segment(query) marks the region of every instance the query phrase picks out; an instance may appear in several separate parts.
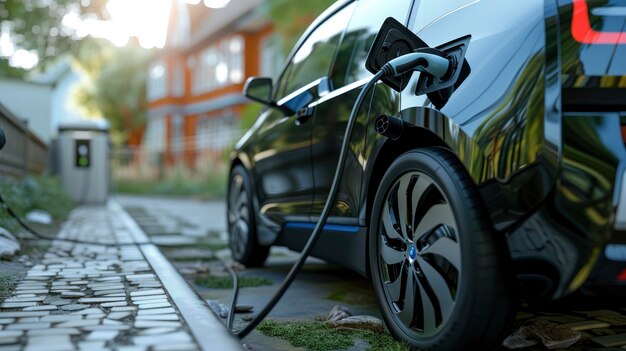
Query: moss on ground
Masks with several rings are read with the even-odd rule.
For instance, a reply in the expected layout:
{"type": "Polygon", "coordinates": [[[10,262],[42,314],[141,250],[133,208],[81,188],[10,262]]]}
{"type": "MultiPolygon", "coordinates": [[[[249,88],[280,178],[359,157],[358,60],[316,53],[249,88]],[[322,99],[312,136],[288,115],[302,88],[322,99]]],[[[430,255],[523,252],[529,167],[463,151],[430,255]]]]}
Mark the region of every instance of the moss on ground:
{"type": "Polygon", "coordinates": [[[51,245],[47,244],[32,244],[27,241],[23,241],[22,244],[21,250],[19,252],[20,254],[25,255],[30,257],[43,255],[45,253],[51,248],[51,245]]]}
{"type": "Polygon", "coordinates": [[[353,304],[358,305],[367,305],[376,304],[376,300],[374,296],[370,293],[366,293],[358,291],[345,291],[336,291],[326,296],[327,299],[340,302],[353,304]]]}
{"type": "Polygon", "coordinates": [[[200,248],[205,248],[212,251],[218,251],[229,248],[229,245],[226,243],[200,243],[196,246],[202,247],[200,248]]]}
{"type": "MultiPolygon", "coordinates": [[[[205,277],[196,277],[194,282],[198,285],[203,286],[208,288],[219,289],[227,289],[232,288],[232,280],[230,276],[207,276],[205,277]]],[[[239,287],[241,288],[262,286],[271,285],[272,281],[268,279],[263,277],[247,276],[238,276],[239,287]]]]}
{"type": "Polygon", "coordinates": [[[222,238],[223,232],[218,230],[208,230],[206,234],[206,237],[213,239],[218,239],[222,238]]]}
{"type": "Polygon", "coordinates": [[[407,345],[397,342],[388,333],[380,333],[368,331],[342,330],[335,329],[322,322],[298,322],[294,321],[282,322],[271,320],[265,320],[256,328],[262,333],[271,337],[276,337],[287,340],[295,347],[301,347],[311,351],[327,351],[344,350],[353,346],[356,340],[360,339],[366,341],[370,346],[369,350],[392,351],[406,351],[411,350],[407,345]]]}
{"type": "Polygon", "coordinates": [[[198,257],[199,256],[179,257],[171,257],[166,254],[168,253],[164,254],[172,261],[179,262],[209,262],[217,260],[218,259],[214,256],[198,257]]]}
{"type": "MultiPolygon", "coordinates": [[[[177,250],[189,248],[190,249],[205,249],[214,253],[214,252],[229,248],[229,244],[225,243],[205,242],[206,238],[198,238],[195,243],[188,243],[190,242],[180,243],[167,244],[157,245],[163,250],[177,250]]],[[[163,235],[176,236],[184,236],[179,233],[171,233],[169,234],[165,234],[163,235]]],[[[157,237],[160,235],[155,235],[151,233],[148,233],[149,236],[153,236],[157,237]]]]}

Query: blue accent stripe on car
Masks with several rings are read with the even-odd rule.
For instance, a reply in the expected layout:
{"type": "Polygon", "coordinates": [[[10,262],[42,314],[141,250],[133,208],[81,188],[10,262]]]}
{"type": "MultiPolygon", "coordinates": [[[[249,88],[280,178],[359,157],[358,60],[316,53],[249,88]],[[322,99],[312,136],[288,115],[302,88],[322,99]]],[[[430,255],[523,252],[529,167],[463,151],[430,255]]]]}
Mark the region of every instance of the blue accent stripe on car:
{"type": "MultiPolygon", "coordinates": [[[[324,230],[339,232],[357,233],[359,230],[358,226],[343,225],[333,224],[327,224],[324,226],[324,230]]],[[[316,227],[316,223],[304,222],[287,222],[285,225],[286,228],[291,228],[308,229],[312,230],[316,227]]]]}

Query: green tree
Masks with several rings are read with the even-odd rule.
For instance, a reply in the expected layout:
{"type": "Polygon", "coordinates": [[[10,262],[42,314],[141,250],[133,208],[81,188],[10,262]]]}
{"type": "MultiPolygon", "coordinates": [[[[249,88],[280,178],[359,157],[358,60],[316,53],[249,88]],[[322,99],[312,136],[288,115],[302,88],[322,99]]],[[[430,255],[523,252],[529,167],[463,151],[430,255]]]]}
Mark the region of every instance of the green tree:
{"type": "MultiPolygon", "coordinates": [[[[68,13],[72,13],[78,18],[86,18],[109,19],[105,6],[108,0],[0,0],[0,19],[5,29],[9,28],[12,41],[16,49],[35,50],[39,57],[39,71],[46,71],[47,65],[63,54],[69,53],[72,58],[72,66],[81,76],[81,82],[74,92],[72,102],[85,116],[102,116],[110,121],[114,138],[120,142],[138,143],[145,124],[145,116],[147,107],[146,94],[146,85],[147,65],[150,52],[142,49],[132,43],[123,48],[118,48],[106,40],[89,37],[78,38],[73,31],[63,25],[63,19],[68,13]]],[[[27,71],[9,66],[7,59],[0,58],[0,76],[16,78],[23,78],[27,71]]]]}
{"type": "Polygon", "coordinates": [[[11,78],[21,79],[26,73],[26,71],[20,68],[13,67],[9,65],[9,60],[5,58],[0,58],[0,76],[11,78]]]}
{"type": "MultiPolygon", "coordinates": [[[[22,48],[28,50],[36,50],[40,61],[40,65],[44,66],[56,57],[73,49],[77,42],[73,32],[62,24],[63,19],[66,14],[73,12],[82,17],[88,16],[98,18],[107,18],[108,14],[105,9],[106,0],[0,0],[0,22],[7,23],[10,29],[12,40],[16,48],[22,48]]],[[[0,67],[2,73],[7,71],[0,67]]]]}
{"type": "Polygon", "coordinates": [[[296,1],[290,0],[267,0],[262,9],[266,17],[271,20],[275,27],[276,32],[282,37],[283,50],[285,54],[289,52],[298,39],[315,18],[331,5],[335,0],[296,1]]]}
{"type": "Polygon", "coordinates": [[[105,40],[93,38],[82,42],[75,54],[74,67],[82,73],[83,80],[76,88],[73,94],[73,103],[87,115],[104,117],[109,121],[116,141],[133,145],[139,144],[146,121],[147,101],[146,95],[147,67],[151,52],[131,43],[123,48],[118,48],[105,40]]]}

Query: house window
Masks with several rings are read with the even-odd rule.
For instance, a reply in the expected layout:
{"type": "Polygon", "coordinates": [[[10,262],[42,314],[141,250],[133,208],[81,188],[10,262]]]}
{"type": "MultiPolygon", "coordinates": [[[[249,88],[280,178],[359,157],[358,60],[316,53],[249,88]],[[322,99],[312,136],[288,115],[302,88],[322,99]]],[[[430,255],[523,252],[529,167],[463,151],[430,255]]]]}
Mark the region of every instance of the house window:
{"type": "Polygon", "coordinates": [[[149,69],[149,75],[147,91],[148,97],[151,100],[156,100],[165,97],[167,93],[167,82],[166,65],[163,60],[158,60],[151,65],[149,69]]]}
{"type": "Polygon", "coordinates": [[[196,144],[199,150],[214,149],[221,150],[232,146],[232,145],[240,135],[241,131],[238,118],[233,113],[227,113],[221,117],[207,117],[201,118],[197,125],[196,144]]]}
{"type": "Polygon", "coordinates": [[[174,115],[172,119],[171,145],[172,152],[178,153],[182,152],[184,148],[184,118],[180,115],[174,115]]]}
{"type": "Polygon", "coordinates": [[[235,36],[229,41],[228,48],[230,56],[230,71],[229,69],[230,82],[235,83],[242,83],[244,76],[243,54],[244,42],[242,36],[235,36]]]}
{"type": "Polygon", "coordinates": [[[165,148],[166,135],[165,120],[162,116],[150,118],[144,138],[144,144],[151,153],[156,153],[163,152],[165,148]]]}
{"type": "Polygon", "coordinates": [[[184,96],[185,90],[185,83],[184,68],[182,60],[176,60],[174,65],[172,95],[176,97],[180,97],[184,96]]]}
{"type": "Polygon", "coordinates": [[[241,83],[245,77],[244,66],[244,42],[242,36],[234,36],[207,48],[199,53],[198,57],[198,61],[194,68],[193,87],[193,92],[196,94],[204,93],[224,87],[231,84],[241,83]]]}

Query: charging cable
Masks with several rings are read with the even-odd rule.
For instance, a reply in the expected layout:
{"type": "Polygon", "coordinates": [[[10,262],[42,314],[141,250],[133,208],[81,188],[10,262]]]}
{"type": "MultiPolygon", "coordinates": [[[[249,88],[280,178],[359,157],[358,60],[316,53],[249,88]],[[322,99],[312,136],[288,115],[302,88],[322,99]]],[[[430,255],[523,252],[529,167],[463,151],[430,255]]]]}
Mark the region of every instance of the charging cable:
{"type": "MultiPolygon", "coordinates": [[[[281,285],[266,305],[252,321],[242,330],[236,333],[237,338],[242,339],[255,329],[262,320],[268,315],[290,286],[301,269],[305,261],[310,255],[321,234],[336,198],[343,172],[345,159],[348,153],[349,141],[360,108],[367,95],[379,79],[389,76],[396,76],[411,71],[425,72],[439,79],[446,79],[454,70],[453,61],[447,58],[445,54],[435,49],[424,48],[394,59],[385,64],[368,82],[362,89],[356,100],[348,120],[333,181],[324,207],[318,221],[302,251],[281,285]]],[[[233,322],[230,315],[234,313],[238,288],[233,285],[234,294],[229,311],[229,324],[233,322]]]]}
{"type": "Polygon", "coordinates": [[[153,244],[150,242],[144,242],[122,243],[106,243],[90,241],[86,241],[74,239],[51,237],[42,234],[35,230],[23,221],[13,210],[5,200],[0,193],[0,204],[11,217],[23,228],[30,234],[36,238],[40,240],[49,241],[55,241],[87,245],[92,245],[110,247],[116,247],[133,246],[145,244],[153,244]]]}

